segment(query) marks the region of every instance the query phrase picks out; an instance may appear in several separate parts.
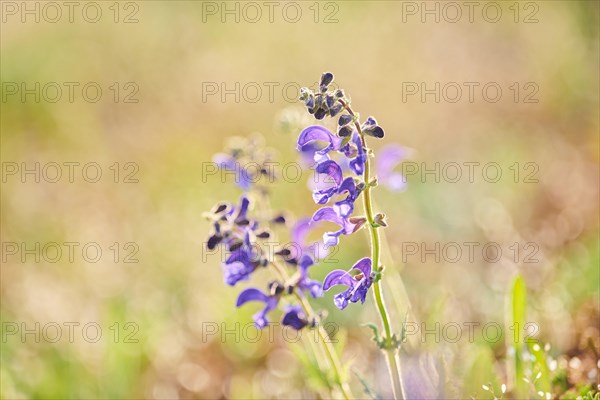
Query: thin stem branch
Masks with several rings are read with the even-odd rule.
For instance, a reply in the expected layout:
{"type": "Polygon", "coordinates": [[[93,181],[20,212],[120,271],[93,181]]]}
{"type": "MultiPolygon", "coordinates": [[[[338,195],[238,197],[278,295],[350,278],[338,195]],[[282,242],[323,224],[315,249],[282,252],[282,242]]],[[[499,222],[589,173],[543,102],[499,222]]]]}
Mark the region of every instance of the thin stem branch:
{"type": "MultiPolygon", "coordinates": [[[[334,372],[335,378],[344,399],[348,400],[353,398],[352,393],[348,384],[343,377],[341,363],[327,333],[318,320],[316,329],[320,339],[319,343],[322,343],[322,348],[328,359],[330,365],[334,372]]],[[[311,315],[317,318],[316,314],[307,299],[296,291],[293,293],[300,303],[306,316],[310,316],[311,315]]],[[[283,280],[285,281],[289,280],[289,277],[285,269],[285,268],[274,262],[272,262],[283,280]]]]}
{"type": "MultiPolygon", "coordinates": [[[[318,352],[323,354],[327,357],[327,361],[333,370],[336,382],[344,399],[348,400],[353,398],[349,385],[343,377],[341,363],[335,349],[329,340],[329,336],[318,320],[317,323],[317,331],[320,339],[319,343],[322,351],[318,352]]],[[[294,291],[294,295],[300,303],[306,316],[313,316],[317,319],[317,315],[306,298],[296,291],[294,291]]],[[[262,217],[266,218],[269,210],[271,209],[270,204],[270,199],[265,191],[260,192],[262,200],[261,205],[262,217]]],[[[286,283],[290,278],[285,267],[272,260],[271,262],[281,279],[286,283]]],[[[315,351],[314,352],[320,367],[322,366],[320,355],[315,351]]],[[[311,343],[313,350],[315,350],[315,346],[311,343]]]]}
{"type": "MultiPolygon", "coordinates": [[[[378,311],[385,333],[385,347],[384,352],[386,355],[388,368],[393,386],[394,397],[399,400],[405,398],[403,389],[397,353],[392,344],[392,334],[389,315],[384,300],[380,280],[373,283],[373,292],[378,311]]],[[[375,223],[372,204],[370,179],[370,161],[368,153],[367,155],[364,167],[364,178],[365,188],[363,194],[363,203],[368,225],[370,236],[371,256],[374,267],[379,273],[383,274],[383,269],[380,265],[380,239],[378,230],[379,226],[375,223]]],[[[366,140],[361,128],[359,122],[355,119],[354,124],[360,136],[363,148],[367,151],[366,140]]],[[[355,115],[349,104],[342,100],[339,101],[349,114],[356,119],[355,115]]]]}

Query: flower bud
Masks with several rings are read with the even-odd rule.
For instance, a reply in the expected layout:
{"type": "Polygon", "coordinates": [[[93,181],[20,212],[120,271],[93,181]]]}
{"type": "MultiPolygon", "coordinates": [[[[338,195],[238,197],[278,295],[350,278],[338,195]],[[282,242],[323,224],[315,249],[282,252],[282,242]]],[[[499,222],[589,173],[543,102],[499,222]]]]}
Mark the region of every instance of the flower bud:
{"type": "Polygon", "coordinates": [[[326,92],[330,83],[333,81],[334,77],[333,73],[328,72],[322,74],[320,81],[319,86],[321,92],[326,92]]]}
{"type": "Polygon", "coordinates": [[[351,127],[347,125],[345,126],[341,126],[338,130],[338,135],[341,137],[350,137],[353,131],[351,127]]]}
{"type": "Polygon", "coordinates": [[[378,126],[373,126],[375,127],[370,127],[366,129],[363,129],[363,133],[369,136],[370,136],[378,138],[383,138],[384,136],[384,132],[382,128],[378,126]]]}
{"type": "Polygon", "coordinates": [[[343,108],[341,104],[337,103],[339,104],[336,104],[332,107],[330,109],[330,116],[333,117],[337,115],[343,108]]]}
{"type": "Polygon", "coordinates": [[[317,120],[320,120],[324,118],[326,114],[326,113],[325,109],[321,108],[319,108],[314,114],[314,115],[317,120]]]}
{"type": "Polygon", "coordinates": [[[385,215],[381,213],[377,213],[374,217],[374,221],[377,225],[385,227],[387,227],[387,223],[385,220],[385,215]]]}
{"type": "Polygon", "coordinates": [[[353,117],[351,115],[347,114],[344,114],[340,116],[338,120],[338,125],[340,126],[344,126],[349,124],[353,121],[353,117]]]}

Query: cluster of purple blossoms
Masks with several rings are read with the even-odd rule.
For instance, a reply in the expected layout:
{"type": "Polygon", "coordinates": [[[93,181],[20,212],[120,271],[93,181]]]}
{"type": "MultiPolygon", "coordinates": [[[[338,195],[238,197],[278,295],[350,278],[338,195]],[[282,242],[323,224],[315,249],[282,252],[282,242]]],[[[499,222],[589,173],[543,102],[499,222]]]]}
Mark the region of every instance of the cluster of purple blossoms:
{"type": "MultiPolygon", "coordinates": [[[[366,217],[352,217],[356,200],[369,182],[362,181],[368,154],[364,145],[364,140],[359,131],[364,135],[380,138],[384,137],[384,132],[373,117],[369,117],[361,126],[358,122],[358,117],[347,107],[349,103],[342,90],[329,91],[329,86],[333,80],[333,73],[324,73],[321,78],[319,89],[320,93],[314,93],[306,88],[302,88],[300,100],[304,101],[309,113],[319,120],[327,116],[335,117],[339,115],[337,122],[337,135],[322,126],[310,126],[300,133],[296,148],[304,155],[312,153],[315,164],[315,173],[326,178],[323,183],[317,185],[313,191],[313,199],[317,204],[326,205],[335,197],[339,195],[346,197],[315,212],[311,220],[313,224],[322,221],[333,222],[339,226],[340,230],[324,233],[323,240],[326,246],[338,245],[340,236],[355,233],[367,222],[366,217]],[[344,169],[348,170],[356,176],[344,176],[344,169]],[[331,158],[334,154],[342,158],[341,163],[331,158]]],[[[325,278],[323,289],[327,290],[336,285],[344,285],[349,288],[335,296],[334,304],[342,310],[351,302],[364,302],[375,275],[369,258],[363,258],[348,271],[334,270],[325,278]],[[350,274],[354,270],[359,272],[355,275],[350,274]]]]}
{"type": "MultiPolygon", "coordinates": [[[[295,292],[301,296],[310,295],[316,298],[323,295],[321,282],[310,279],[308,271],[318,258],[323,256],[323,248],[317,243],[307,243],[306,238],[310,229],[309,220],[300,220],[291,229],[292,248],[283,247],[271,255],[262,249],[261,241],[273,238],[272,228],[276,225],[288,225],[287,218],[282,214],[266,219],[259,219],[253,215],[251,197],[255,189],[264,195],[264,187],[259,190],[253,185],[253,180],[243,179],[236,182],[244,191],[237,206],[223,201],[215,205],[207,215],[212,225],[211,233],[206,245],[209,250],[214,250],[218,245],[228,253],[222,266],[226,285],[234,286],[242,281],[248,281],[257,269],[274,266],[276,256],[297,271],[284,282],[278,280],[270,281],[265,292],[255,288],[249,288],[242,291],[238,297],[236,305],[241,306],[247,302],[256,301],[264,303],[265,307],[253,317],[256,327],[261,328],[268,326],[267,314],[277,308],[282,298],[295,292]]],[[[258,160],[255,153],[250,159],[239,144],[225,153],[219,153],[214,160],[222,168],[230,170],[235,162],[235,169],[242,175],[245,167],[238,161],[245,159],[259,164],[265,160],[258,160]]],[[[288,304],[284,306],[283,324],[299,330],[306,326],[315,324],[315,316],[308,316],[298,304],[288,304]]]]}

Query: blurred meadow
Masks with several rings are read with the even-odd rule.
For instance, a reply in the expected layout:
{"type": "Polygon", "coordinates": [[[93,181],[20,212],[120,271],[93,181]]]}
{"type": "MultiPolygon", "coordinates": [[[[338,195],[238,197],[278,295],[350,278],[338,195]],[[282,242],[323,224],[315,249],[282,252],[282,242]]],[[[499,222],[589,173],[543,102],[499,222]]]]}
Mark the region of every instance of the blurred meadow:
{"type": "MultiPolygon", "coordinates": [[[[320,398],[328,396],[304,341],[287,340],[279,326],[260,334],[248,327],[258,307],[234,308],[239,289],[223,284],[220,254],[208,254],[204,248],[210,226],[202,215],[220,200],[237,202],[240,193],[231,176],[207,172],[207,165],[232,137],[261,134],[281,164],[299,161],[295,143],[300,129],[314,122],[296,100],[300,86],[314,86],[322,71],[332,71],[363,117],[374,115],[387,132],[383,141],[371,140],[375,152],[389,142],[405,146],[410,156],[397,170],[407,176],[407,189],[399,194],[378,187],[374,194],[377,209],[387,214],[385,295],[399,333],[404,319],[431,331],[411,334],[402,353],[406,374],[423,374],[449,398],[493,398],[482,386],[511,383],[510,313],[505,310],[513,279],[520,272],[527,288],[526,318],[548,361],[543,383],[554,398],[572,398],[600,384],[599,165],[599,2],[591,1],[469,2],[340,1],[336,2],[216,2],[176,1],[76,2],[71,14],[64,3],[2,1],[0,50],[2,191],[1,196],[1,399],[65,399],[320,398]],[[487,324],[501,327],[502,338],[481,329],[487,324]],[[461,340],[454,340],[453,325],[461,328],[461,340]]],[[[315,303],[327,312],[356,398],[367,398],[361,378],[386,399],[391,394],[384,360],[371,341],[371,331],[362,324],[378,320],[372,299],[339,312],[329,292],[315,303]]],[[[297,183],[281,180],[272,186],[272,206],[306,218],[318,208],[311,199],[307,170],[297,183]]],[[[346,269],[369,252],[366,231],[343,239],[333,262],[316,266],[313,272],[320,280],[333,268],[346,269]]],[[[538,373],[532,358],[529,374],[538,373]]]]}

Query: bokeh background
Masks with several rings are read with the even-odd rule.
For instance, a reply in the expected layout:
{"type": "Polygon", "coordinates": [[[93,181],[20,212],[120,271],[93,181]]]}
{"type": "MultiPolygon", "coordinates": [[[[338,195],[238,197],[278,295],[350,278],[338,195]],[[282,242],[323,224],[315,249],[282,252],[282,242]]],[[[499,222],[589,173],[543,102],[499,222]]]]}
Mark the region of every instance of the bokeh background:
{"type": "MultiPolygon", "coordinates": [[[[388,215],[385,295],[394,313],[396,332],[410,305],[409,319],[435,329],[435,323],[480,323],[473,341],[464,334],[459,342],[414,335],[403,356],[410,370],[433,364],[450,398],[492,398],[481,384],[509,382],[511,353],[504,337],[495,343],[482,339],[480,326],[493,321],[505,327],[505,303],[512,280],[520,271],[528,288],[527,320],[537,325],[536,335],[553,363],[554,397],[566,397],[598,384],[599,320],[598,194],[599,180],[599,5],[594,1],[478,2],[470,17],[468,5],[458,1],[461,17],[444,2],[355,1],[343,2],[275,2],[272,17],[264,3],[156,1],[77,3],[70,22],[69,9],[60,3],[61,18],[44,2],[2,2],[1,51],[2,262],[0,287],[2,330],[0,378],[2,398],[319,398],[327,395],[309,359],[306,344],[286,342],[279,328],[252,341],[240,331],[223,336],[221,331],[247,325],[257,307],[234,308],[238,289],[223,285],[219,256],[204,252],[209,225],[202,215],[219,200],[237,201],[240,193],[230,178],[203,175],[203,168],[231,137],[260,133],[282,163],[296,161],[295,142],[299,130],[312,122],[294,99],[300,86],[313,86],[323,71],[332,71],[362,116],[374,115],[387,132],[384,140],[373,144],[375,152],[385,143],[398,143],[411,150],[409,160],[421,170],[408,178],[407,190],[398,194],[379,187],[375,193],[377,207],[388,215]],[[473,261],[463,255],[458,262],[425,254],[422,250],[462,242],[499,243],[503,256],[492,262],[477,249],[473,261]],[[503,174],[496,182],[488,182],[476,167],[473,182],[467,180],[465,162],[498,163],[503,174]],[[419,172],[453,162],[463,165],[463,177],[456,183],[419,172]],[[433,88],[455,82],[464,90],[458,102],[450,86],[437,103],[434,95],[407,94],[408,87],[433,88]],[[97,183],[84,179],[81,167],[92,162],[103,172],[97,183]],[[86,242],[102,249],[98,262],[91,262],[80,253],[86,242]],[[497,102],[486,100],[481,88],[491,82],[503,90],[497,102]],[[59,243],[62,256],[51,247],[36,261],[35,244],[59,243]],[[58,163],[63,177],[53,184],[54,163],[58,163]],[[71,260],[64,242],[78,242],[71,260]],[[417,254],[406,254],[407,242],[419,245],[417,254]],[[476,82],[472,102],[464,82],[476,82]],[[103,89],[99,100],[92,102],[95,86],[103,89]],[[65,82],[76,82],[71,100],[65,82]],[[517,258],[509,248],[516,242],[521,250],[517,258]],[[62,88],[62,97],[54,102],[56,85],[62,88]],[[38,163],[41,172],[22,175],[38,163]],[[73,183],[66,163],[75,163],[73,183]],[[534,248],[533,263],[524,261],[534,248]],[[54,339],[57,324],[63,336],[54,339]],[[96,326],[103,331],[95,343],[96,326]]],[[[338,313],[333,307],[330,292],[316,306],[329,312],[327,319],[339,325],[336,336],[356,397],[366,397],[359,376],[383,396],[390,395],[385,366],[362,323],[377,321],[372,299],[338,313]]],[[[299,183],[281,181],[273,186],[273,207],[308,217],[318,208],[311,202],[307,171],[299,183]]],[[[320,279],[332,268],[346,268],[369,251],[365,232],[343,239],[335,263],[314,268],[320,279]]]]}

